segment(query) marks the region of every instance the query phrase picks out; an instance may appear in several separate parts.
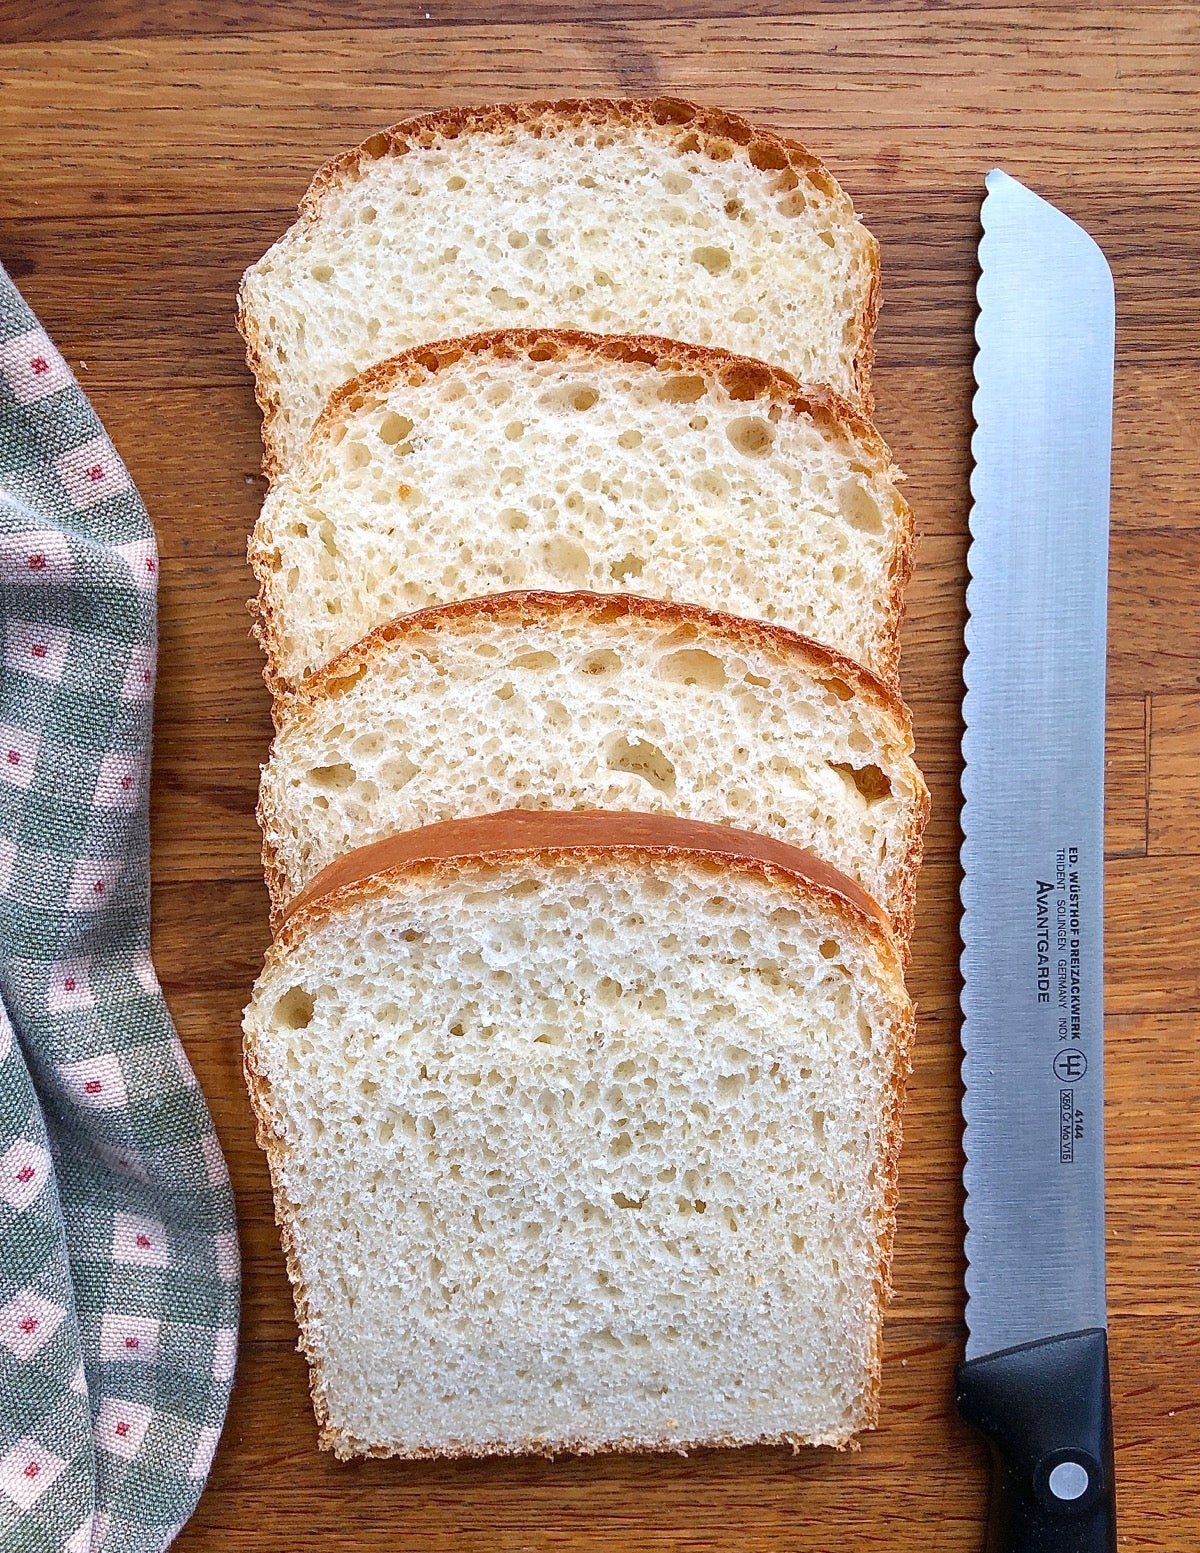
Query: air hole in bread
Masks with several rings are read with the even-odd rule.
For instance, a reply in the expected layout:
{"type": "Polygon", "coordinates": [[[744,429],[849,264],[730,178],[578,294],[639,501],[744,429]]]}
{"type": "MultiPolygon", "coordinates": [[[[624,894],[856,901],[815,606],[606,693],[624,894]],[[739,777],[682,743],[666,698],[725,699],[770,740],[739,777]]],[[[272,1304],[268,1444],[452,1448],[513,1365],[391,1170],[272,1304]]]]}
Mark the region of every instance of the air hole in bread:
{"type": "Polygon", "coordinates": [[[709,274],[715,277],[729,270],[731,265],[731,257],[727,249],[721,247],[704,245],[694,249],[691,256],[694,263],[705,269],[709,274]]]}
{"type": "Polygon", "coordinates": [[[729,496],[730,489],[728,481],[717,470],[704,470],[697,476],[696,487],[698,493],[713,502],[722,502],[729,496]]]}
{"type": "Polygon", "coordinates": [[[738,452],[748,457],[760,457],[768,453],[775,440],[775,430],[769,421],[760,416],[738,417],[729,423],[727,433],[730,442],[738,452]]]}
{"type": "Polygon", "coordinates": [[[352,786],[356,778],[356,774],[352,766],[344,762],[340,762],[327,765],[309,768],[308,779],[316,788],[328,791],[343,791],[352,786]]]}
{"type": "Polygon", "coordinates": [[[668,403],[693,403],[704,397],[707,390],[706,382],[702,376],[680,374],[667,379],[659,388],[656,396],[660,401],[668,403]]]}
{"type": "Polygon", "coordinates": [[[605,753],[608,769],[638,776],[667,797],[675,795],[676,773],[673,764],[658,746],[646,740],[630,740],[621,734],[609,739],[605,753]]]}
{"type": "Polygon", "coordinates": [[[586,580],[591,564],[590,557],[581,544],[562,535],[555,535],[546,542],[543,553],[546,565],[558,581],[578,586],[586,580]]]}
{"type": "Polygon", "coordinates": [[[641,432],[631,428],[622,432],[618,439],[618,445],[625,450],[633,450],[641,446],[643,439],[641,432]]]}
{"type": "Polygon", "coordinates": [[[402,790],[418,773],[419,767],[402,751],[396,751],[383,760],[378,769],[378,775],[390,788],[396,791],[402,790]]]}
{"type": "Polygon", "coordinates": [[[361,679],[367,671],[367,666],[365,662],[361,662],[341,673],[333,674],[323,680],[323,688],[326,694],[334,695],[348,690],[361,679]]]}
{"type": "Polygon", "coordinates": [[[642,575],[644,568],[644,562],[643,558],[628,553],[610,565],[610,575],[613,582],[619,587],[623,587],[632,579],[637,579],[642,575]]]}
{"type": "Polygon", "coordinates": [[[354,471],[366,467],[371,462],[371,454],[364,442],[356,439],[345,442],[341,451],[341,461],[343,469],[347,471],[354,471]]]}
{"type": "Polygon", "coordinates": [[[524,436],[525,428],[523,422],[517,420],[507,424],[504,434],[507,441],[518,441],[524,436]]]}
{"type": "Polygon", "coordinates": [[[515,250],[521,250],[528,246],[530,241],[528,234],[522,231],[511,231],[508,235],[508,239],[509,246],[515,250]]]}
{"type": "Polygon", "coordinates": [[[274,1009],[273,1022],[277,1028],[292,1030],[300,1030],[308,1028],[313,1018],[315,1005],[312,995],[301,986],[293,986],[279,998],[274,1009]]]}
{"type": "Polygon", "coordinates": [[[718,657],[704,649],[694,648],[676,651],[660,660],[659,669],[660,676],[669,682],[684,685],[693,685],[708,689],[721,689],[726,683],[726,673],[724,665],[718,657]]]}
{"type": "Polygon", "coordinates": [[[692,180],[690,176],[678,170],[667,170],[661,177],[661,185],[668,194],[676,196],[686,193],[692,186],[692,180]]]}
{"type": "Polygon", "coordinates": [[[554,654],[547,651],[527,651],[518,654],[510,660],[509,668],[538,671],[556,669],[559,665],[559,658],[554,654]]]}
{"type": "Polygon", "coordinates": [[[840,497],[847,520],[852,527],[861,532],[878,535],[884,532],[884,519],[878,503],[872,494],[858,480],[847,480],[840,488],[840,497]]]}
{"type": "Polygon", "coordinates": [[[381,441],[388,446],[394,446],[405,441],[415,429],[413,421],[393,411],[389,411],[385,414],[380,423],[378,435],[381,441]]]}
{"type": "Polygon", "coordinates": [[[579,663],[579,673],[590,676],[601,676],[616,672],[620,667],[621,660],[616,652],[609,649],[601,649],[588,655],[579,663]]]}
{"type": "Polygon", "coordinates": [[[312,279],[320,283],[326,283],[332,279],[334,272],[333,266],[323,262],[313,265],[310,271],[312,279]]]}
{"type": "Polygon", "coordinates": [[[831,769],[835,770],[847,783],[853,787],[868,805],[890,796],[892,790],[890,780],[881,768],[872,764],[857,768],[846,763],[830,762],[831,769]]]}
{"type": "Polygon", "coordinates": [[[804,213],[808,208],[808,202],[802,190],[796,189],[779,201],[777,207],[782,215],[790,218],[794,218],[804,213]]]}
{"type": "Polygon", "coordinates": [[[505,312],[519,311],[528,307],[529,303],[527,298],[515,296],[504,287],[494,287],[489,290],[488,297],[490,302],[498,311],[505,312]]]}
{"type": "Polygon", "coordinates": [[[844,701],[852,699],[854,692],[842,679],[830,676],[822,681],[824,688],[832,692],[839,700],[844,701]]]}
{"type": "Polygon", "coordinates": [[[502,526],[510,532],[518,532],[528,528],[529,520],[527,514],[516,509],[508,508],[502,510],[499,515],[499,520],[502,526]]]}
{"type": "Polygon", "coordinates": [[[541,402],[549,408],[584,412],[594,407],[600,401],[600,393],[593,385],[581,383],[570,383],[554,388],[541,397],[541,402]]]}

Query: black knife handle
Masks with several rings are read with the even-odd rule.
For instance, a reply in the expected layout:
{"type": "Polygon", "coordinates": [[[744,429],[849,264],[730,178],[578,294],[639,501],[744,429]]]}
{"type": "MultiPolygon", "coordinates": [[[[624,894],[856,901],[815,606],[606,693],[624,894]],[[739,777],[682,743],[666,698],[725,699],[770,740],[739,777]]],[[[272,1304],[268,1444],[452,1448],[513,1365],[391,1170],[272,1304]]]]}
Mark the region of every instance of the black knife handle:
{"type": "Polygon", "coordinates": [[[1015,1347],[961,1363],[956,1372],[956,1401],[961,1416],[985,1434],[994,1454],[986,1553],[1117,1553],[1115,1483],[1107,1340],[1104,1329],[1088,1329],[1015,1347]]]}

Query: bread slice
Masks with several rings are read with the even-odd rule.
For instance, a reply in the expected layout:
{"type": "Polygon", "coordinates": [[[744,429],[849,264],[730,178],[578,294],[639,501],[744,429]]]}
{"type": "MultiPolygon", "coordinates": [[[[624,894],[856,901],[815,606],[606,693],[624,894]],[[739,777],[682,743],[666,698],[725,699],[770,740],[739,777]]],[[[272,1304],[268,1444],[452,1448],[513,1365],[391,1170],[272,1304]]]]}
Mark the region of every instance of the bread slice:
{"type": "Polygon", "coordinates": [[[882,1309],[888,1289],[901,1102],[913,1024],[895,945],[871,903],[849,882],[781,843],[660,816],[515,813],[421,830],[346,859],[290,918],[270,951],[245,1016],[246,1073],[273,1179],[322,1444],[342,1457],[667,1450],[758,1442],[843,1444],[876,1419],[882,1309]]]}
{"type": "Polygon", "coordinates": [[[526,592],[482,598],[395,620],[348,650],[277,709],[278,729],[259,792],[265,870],[277,922],[287,903],[339,854],[390,834],[446,819],[511,808],[640,809],[735,825],[809,848],[855,880],[884,906],[901,941],[908,939],[929,794],[913,758],[911,726],[905,705],[864,669],[793,633],[705,610],[633,597],[526,592]]]}
{"type": "Polygon", "coordinates": [[[273,689],[295,684],[380,622],[397,614],[507,587],[628,589],[766,618],[817,637],[890,679],[895,675],[904,590],[911,568],[912,516],[895,485],[899,474],[876,431],[845,403],[758,362],[659,339],[540,331],[507,331],[420,348],[369,370],[335,393],[303,455],[267,496],[248,552],[261,588],[256,608],[273,689]]]}
{"type": "Polygon", "coordinates": [[[369,365],[416,344],[514,324],[660,333],[775,361],[806,381],[827,383],[870,411],[869,379],[879,286],[877,246],[834,179],[806,149],[730,114],[673,99],[626,101],[594,99],[527,103],[437,113],[398,124],[324,166],[301,202],[299,220],[242,278],[238,316],[264,417],[265,468],[273,475],[296,455],[331,391],[369,365]]]}

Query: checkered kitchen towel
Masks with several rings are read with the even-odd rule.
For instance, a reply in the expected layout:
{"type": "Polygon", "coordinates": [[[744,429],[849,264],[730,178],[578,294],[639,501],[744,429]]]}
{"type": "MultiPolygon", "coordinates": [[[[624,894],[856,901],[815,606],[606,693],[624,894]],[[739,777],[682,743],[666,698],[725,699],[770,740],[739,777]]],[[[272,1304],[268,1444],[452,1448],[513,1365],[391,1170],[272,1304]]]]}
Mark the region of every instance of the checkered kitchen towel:
{"type": "Polygon", "coordinates": [[[147,1553],[167,1547],[191,1512],[205,1481],[227,1407],[235,1362],[240,1262],[228,1175],[207,1109],[161,996],[149,953],[148,785],[156,643],[156,549],[153,530],[131,481],[65,363],[0,267],[0,991],[0,1553],[147,1553]]]}

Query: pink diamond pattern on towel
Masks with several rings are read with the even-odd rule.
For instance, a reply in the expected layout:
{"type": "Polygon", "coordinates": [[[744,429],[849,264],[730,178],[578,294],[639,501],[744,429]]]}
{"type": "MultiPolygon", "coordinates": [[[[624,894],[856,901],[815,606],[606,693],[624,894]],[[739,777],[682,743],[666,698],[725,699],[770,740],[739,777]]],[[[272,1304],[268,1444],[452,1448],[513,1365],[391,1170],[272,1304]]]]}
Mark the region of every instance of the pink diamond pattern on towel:
{"type": "Polygon", "coordinates": [[[66,630],[33,622],[10,618],[6,624],[4,665],[11,670],[54,682],[60,681],[70,641],[70,633],[66,630]]]}
{"type": "Polygon", "coordinates": [[[131,810],[137,806],[141,787],[143,764],[140,758],[109,751],[102,757],[93,800],[94,807],[131,810]]]}
{"type": "Polygon", "coordinates": [[[149,1182],[149,1175],[144,1163],[136,1151],[130,1147],[113,1145],[97,1139],[93,1145],[96,1155],[118,1175],[144,1183],[149,1182]]]}
{"type": "Polygon", "coordinates": [[[49,1176],[50,1158],[46,1150],[35,1142],[19,1137],[0,1157],[0,1196],[15,1212],[22,1212],[31,1205],[41,1193],[49,1176]]]}
{"type": "Polygon", "coordinates": [[[64,535],[56,528],[0,534],[0,580],[14,584],[55,584],[71,580],[72,570],[70,552],[64,535]]]}
{"type": "Polygon", "coordinates": [[[27,1511],[54,1483],[67,1465],[66,1461],[29,1436],[18,1441],[0,1461],[0,1490],[23,1511],[27,1511]]]}
{"type": "Polygon", "coordinates": [[[99,1347],[99,1355],[102,1360],[124,1360],[149,1364],[153,1364],[157,1358],[160,1324],[158,1318],[133,1316],[118,1312],[108,1311],[102,1316],[99,1347]]]}
{"type": "Polygon", "coordinates": [[[162,1223],[150,1218],[127,1213],[118,1212],[114,1215],[113,1260],[118,1263],[162,1268],[170,1265],[171,1259],[166,1231],[162,1223]]]}
{"type": "Polygon", "coordinates": [[[150,700],[153,696],[155,663],[152,651],[142,646],[137,646],[131,653],[121,695],[123,701],[130,702],[150,700]]]}
{"type": "Polygon", "coordinates": [[[56,1014],[95,1007],[95,999],[90,983],[88,962],[83,957],[54,963],[50,968],[47,1001],[48,1012],[56,1014]]]}
{"type": "Polygon", "coordinates": [[[108,906],[121,871],[121,862],[117,859],[81,858],[76,864],[67,896],[67,905],[70,910],[77,911],[99,910],[108,906]]]}
{"type": "Polygon", "coordinates": [[[0,724],[0,783],[5,783],[21,789],[28,789],[32,782],[37,762],[40,744],[36,736],[27,730],[0,724]]]}
{"type": "Polygon", "coordinates": [[[157,585],[158,559],[156,543],[152,537],[129,544],[115,547],[116,552],[120,554],[129,566],[134,583],[140,589],[147,592],[153,592],[157,585]]]}
{"type": "Polygon", "coordinates": [[[67,1314],[64,1308],[29,1289],[21,1289],[0,1310],[0,1344],[22,1362],[27,1361],[51,1340],[67,1314]]]}
{"type": "Polygon", "coordinates": [[[110,497],[124,492],[130,488],[129,476],[106,437],[101,435],[58,456],[54,461],[55,470],[76,510],[84,510],[110,497]]]}
{"type": "Polygon", "coordinates": [[[43,330],[35,327],[0,344],[0,373],[9,385],[19,404],[30,404],[71,385],[73,380],[69,369],[59,353],[43,330]]]}
{"type": "Polygon", "coordinates": [[[124,1080],[119,1061],[115,1053],[107,1053],[78,1062],[59,1064],[58,1071],[60,1080],[67,1094],[80,1106],[90,1109],[112,1109],[124,1106],[127,1098],[124,1080]]]}
{"type": "Polygon", "coordinates": [[[103,1397],[97,1412],[93,1432],[96,1448],[127,1460],[132,1460],[140,1448],[154,1415],[151,1407],[121,1398],[103,1397]]]}

